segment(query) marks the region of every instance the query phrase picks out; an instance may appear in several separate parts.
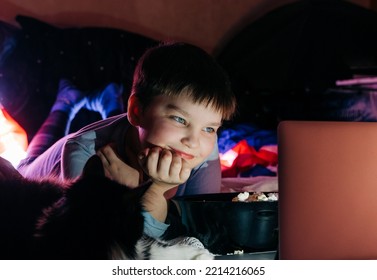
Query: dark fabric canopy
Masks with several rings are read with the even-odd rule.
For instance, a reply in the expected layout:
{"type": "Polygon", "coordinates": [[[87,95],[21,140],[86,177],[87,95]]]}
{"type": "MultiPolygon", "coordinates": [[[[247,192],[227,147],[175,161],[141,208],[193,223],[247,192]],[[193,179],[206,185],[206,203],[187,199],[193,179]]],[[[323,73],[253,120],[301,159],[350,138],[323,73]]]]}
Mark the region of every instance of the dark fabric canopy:
{"type": "MultiPolygon", "coordinates": [[[[82,90],[89,91],[100,89],[110,82],[121,83],[124,87],[125,101],[130,91],[134,68],[139,58],[147,48],[154,46],[158,43],[151,38],[119,29],[90,27],[84,28],[58,28],[33,18],[22,16],[17,16],[21,29],[8,31],[8,26],[0,24],[1,29],[8,32],[1,32],[0,65],[0,101],[12,116],[26,129],[30,139],[32,137],[47,116],[51,106],[56,98],[59,80],[63,78],[68,79],[82,90]]],[[[97,120],[98,116],[88,111],[81,119],[87,122],[97,120]]],[[[72,129],[80,128],[82,123],[74,123],[72,129]]]]}
{"type": "Polygon", "coordinates": [[[259,119],[266,123],[269,118],[275,118],[278,110],[283,110],[280,105],[287,103],[295,103],[299,106],[306,102],[305,95],[320,92],[326,88],[334,86],[336,80],[349,78],[356,73],[377,73],[377,13],[345,1],[337,0],[305,0],[283,6],[267,14],[263,17],[247,26],[236,36],[229,43],[219,55],[218,59],[230,75],[240,102],[240,117],[255,120],[259,119]]]}

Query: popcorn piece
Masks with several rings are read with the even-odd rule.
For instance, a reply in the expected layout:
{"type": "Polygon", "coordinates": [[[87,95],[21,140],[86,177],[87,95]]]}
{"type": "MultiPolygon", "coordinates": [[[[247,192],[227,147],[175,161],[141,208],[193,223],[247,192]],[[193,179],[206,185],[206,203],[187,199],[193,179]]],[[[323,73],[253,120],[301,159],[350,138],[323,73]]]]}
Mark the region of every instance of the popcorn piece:
{"type": "Polygon", "coordinates": [[[242,250],[234,250],[234,254],[237,255],[245,254],[244,253],[244,251],[242,250]]]}
{"type": "Polygon", "coordinates": [[[269,193],[268,196],[268,201],[277,201],[278,199],[278,194],[276,193],[269,193]]]}
{"type": "Polygon", "coordinates": [[[251,196],[249,192],[241,192],[243,193],[239,193],[236,197],[232,198],[232,201],[235,202],[246,202],[265,201],[277,201],[278,199],[278,193],[269,193],[266,195],[265,193],[259,192],[254,192],[251,196]]]}
{"type": "Polygon", "coordinates": [[[268,200],[267,196],[263,193],[260,193],[257,197],[257,201],[267,201],[268,200]]]}
{"type": "Polygon", "coordinates": [[[250,193],[249,195],[249,192],[245,192],[238,194],[237,199],[238,197],[238,201],[246,201],[249,197],[250,193]]]}
{"type": "Polygon", "coordinates": [[[232,252],[234,253],[227,253],[227,255],[239,255],[244,254],[244,251],[241,249],[236,249],[232,252]]]}

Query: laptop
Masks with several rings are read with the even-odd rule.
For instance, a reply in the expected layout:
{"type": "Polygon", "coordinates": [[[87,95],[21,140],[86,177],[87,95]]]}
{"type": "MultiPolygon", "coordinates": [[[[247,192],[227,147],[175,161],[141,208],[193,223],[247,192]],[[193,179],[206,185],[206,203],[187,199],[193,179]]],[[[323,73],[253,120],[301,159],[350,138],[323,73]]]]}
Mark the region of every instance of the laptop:
{"type": "Polygon", "coordinates": [[[369,122],[332,122],[310,121],[284,121],[279,124],[278,131],[278,149],[279,159],[278,172],[279,194],[279,259],[303,259],[316,260],[345,259],[377,259],[377,123],[369,122]]]}

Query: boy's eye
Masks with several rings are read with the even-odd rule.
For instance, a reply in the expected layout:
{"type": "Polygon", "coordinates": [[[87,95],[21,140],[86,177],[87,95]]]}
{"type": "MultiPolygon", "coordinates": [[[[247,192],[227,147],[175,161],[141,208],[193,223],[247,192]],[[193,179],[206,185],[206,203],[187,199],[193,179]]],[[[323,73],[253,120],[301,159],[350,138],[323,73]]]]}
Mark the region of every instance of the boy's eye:
{"type": "Polygon", "coordinates": [[[208,133],[213,133],[217,131],[213,128],[211,127],[207,127],[203,129],[205,130],[204,131],[208,133]]]}
{"type": "Polygon", "coordinates": [[[171,118],[177,122],[182,124],[185,125],[186,125],[186,120],[180,117],[176,116],[171,116],[171,118]]]}

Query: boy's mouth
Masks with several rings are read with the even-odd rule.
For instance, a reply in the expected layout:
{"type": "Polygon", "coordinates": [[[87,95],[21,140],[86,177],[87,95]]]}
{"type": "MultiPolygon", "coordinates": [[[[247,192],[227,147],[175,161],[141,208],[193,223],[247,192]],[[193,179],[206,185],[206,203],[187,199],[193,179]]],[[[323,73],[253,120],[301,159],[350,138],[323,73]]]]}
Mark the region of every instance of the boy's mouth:
{"type": "MultiPolygon", "coordinates": [[[[175,149],[169,146],[168,146],[165,148],[173,152],[178,155],[185,160],[191,160],[195,158],[195,156],[191,154],[186,153],[182,151],[175,149]]],[[[155,145],[152,144],[151,146],[159,147],[163,149],[164,149],[163,147],[155,145]]]]}
{"type": "Polygon", "coordinates": [[[177,154],[182,158],[186,160],[190,160],[194,158],[194,156],[190,154],[188,154],[184,152],[174,149],[170,148],[173,152],[177,154]]]}

